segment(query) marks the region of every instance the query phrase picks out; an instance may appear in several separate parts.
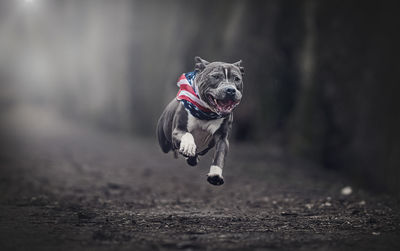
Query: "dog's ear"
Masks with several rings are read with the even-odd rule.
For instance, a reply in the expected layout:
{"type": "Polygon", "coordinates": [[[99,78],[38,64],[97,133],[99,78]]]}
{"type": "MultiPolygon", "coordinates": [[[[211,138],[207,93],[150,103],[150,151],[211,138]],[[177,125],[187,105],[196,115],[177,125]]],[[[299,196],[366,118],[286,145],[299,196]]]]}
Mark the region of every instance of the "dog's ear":
{"type": "Polygon", "coordinates": [[[209,62],[197,56],[195,58],[195,70],[201,72],[209,63],[209,62]]]}
{"type": "Polygon", "coordinates": [[[242,60],[239,60],[239,61],[232,64],[239,68],[242,76],[244,75],[244,68],[245,67],[241,66],[242,60]]]}

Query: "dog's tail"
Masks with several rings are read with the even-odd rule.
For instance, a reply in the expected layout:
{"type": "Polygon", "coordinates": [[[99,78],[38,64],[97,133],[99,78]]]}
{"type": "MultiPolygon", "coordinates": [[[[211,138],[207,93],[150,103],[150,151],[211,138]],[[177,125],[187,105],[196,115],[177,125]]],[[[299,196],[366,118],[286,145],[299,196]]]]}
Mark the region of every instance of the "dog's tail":
{"type": "Polygon", "coordinates": [[[157,136],[159,144],[161,148],[164,153],[168,153],[171,149],[171,144],[167,139],[165,135],[163,127],[164,123],[164,113],[163,113],[158,121],[157,128],[157,136]]]}

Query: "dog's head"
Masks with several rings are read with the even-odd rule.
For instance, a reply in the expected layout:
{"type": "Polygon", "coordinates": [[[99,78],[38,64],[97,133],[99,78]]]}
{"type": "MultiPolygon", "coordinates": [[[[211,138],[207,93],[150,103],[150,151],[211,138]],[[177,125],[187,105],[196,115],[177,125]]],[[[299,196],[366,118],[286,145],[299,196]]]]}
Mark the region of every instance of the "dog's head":
{"type": "Polygon", "coordinates": [[[199,91],[200,98],[208,104],[213,111],[221,115],[226,115],[232,112],[232,111],[240,102],[242,97],[244,68],[241,65],[241,61],[232,64],[221,62],[209,62],[199,57],[195,57],[195,68],[197,72],[195,81],[199,91]]]}

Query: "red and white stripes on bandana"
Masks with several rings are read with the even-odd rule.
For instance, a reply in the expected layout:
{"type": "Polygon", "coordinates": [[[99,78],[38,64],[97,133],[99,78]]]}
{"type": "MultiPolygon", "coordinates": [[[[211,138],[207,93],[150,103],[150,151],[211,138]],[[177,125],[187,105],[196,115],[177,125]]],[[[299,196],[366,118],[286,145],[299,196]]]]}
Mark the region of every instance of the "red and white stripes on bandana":
{"type": "Polygon", "coordinates": [[[207,103],[200,99],[197,87],[194,83],[194,79],[196,74],[196,70],[192,72],[182,74],[178,81],[177,86],[178,84],[179,90],[176,99],[181,102],[190,113],[197,118],[203,120],[210,120],[219,118],[224,117],[212,111],[207,103]]]}

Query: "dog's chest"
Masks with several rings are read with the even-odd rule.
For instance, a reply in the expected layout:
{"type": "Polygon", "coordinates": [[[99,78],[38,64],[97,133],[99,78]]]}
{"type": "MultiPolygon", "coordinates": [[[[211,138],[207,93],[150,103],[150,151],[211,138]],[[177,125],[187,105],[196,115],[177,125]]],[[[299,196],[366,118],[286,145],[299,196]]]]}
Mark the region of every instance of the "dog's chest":
{"type": "Polygon", "coordinates": [[[214,134],[220,127],[223,121],[223,118],[212,120],[206,121],[208,120],[200,120],[196,118],[190,114],[188,114],[188,131],[193,135],[197,148],[197,152],[200,152],[207,148],[209,144],[212,139],[214,134]]]}

